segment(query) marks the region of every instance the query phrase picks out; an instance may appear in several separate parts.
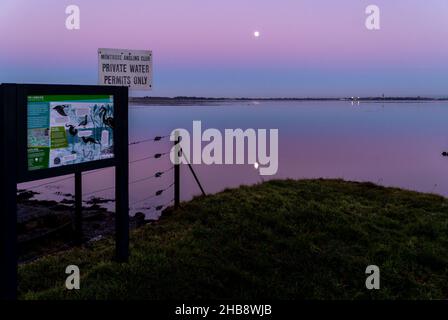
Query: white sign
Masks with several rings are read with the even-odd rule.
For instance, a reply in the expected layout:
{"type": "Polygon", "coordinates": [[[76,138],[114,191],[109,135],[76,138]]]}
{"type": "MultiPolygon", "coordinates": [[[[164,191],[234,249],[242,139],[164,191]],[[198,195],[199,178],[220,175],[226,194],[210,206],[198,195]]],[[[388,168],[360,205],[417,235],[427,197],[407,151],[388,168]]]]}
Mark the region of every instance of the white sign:
{"type": "Polygon", "coordinates": [[[100,85],[121,86],[126,86],[138,90],[152,90],[152,51],[144,50],[136,50],[114,49],[100,48],[98,51],[98,57],[99,77],[98,82],[100,85]]]}

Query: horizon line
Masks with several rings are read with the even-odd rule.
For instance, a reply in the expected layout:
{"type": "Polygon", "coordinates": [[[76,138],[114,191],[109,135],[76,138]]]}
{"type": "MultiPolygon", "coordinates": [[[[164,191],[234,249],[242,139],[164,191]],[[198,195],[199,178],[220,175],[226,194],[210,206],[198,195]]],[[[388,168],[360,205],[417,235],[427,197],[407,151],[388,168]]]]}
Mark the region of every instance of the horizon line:
{"type": "Polygon", "coordinates": [[[400,100],[433,101],[448,100],[448,95],[432,96],[402,96],[369,96],[359,97],[361,96],[353,97],[285,97],[217,97],[195,96],[137,96],[129,97],[129,99],[141,99],[154,100],[158,99],[171,100],[292,100],[324,100],[333,101],[337,100],[344,101],[370,101],[374,100],[377,101],[400,100]]]}

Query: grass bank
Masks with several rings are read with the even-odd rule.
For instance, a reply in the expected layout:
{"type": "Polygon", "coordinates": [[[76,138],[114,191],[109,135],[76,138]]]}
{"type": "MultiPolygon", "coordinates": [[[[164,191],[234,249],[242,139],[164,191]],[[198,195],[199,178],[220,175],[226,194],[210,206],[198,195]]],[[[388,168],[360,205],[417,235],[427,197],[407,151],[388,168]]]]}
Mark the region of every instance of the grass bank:
{"type": "Polygon", "coordinates": [[[19,290],[22,299],[215,299],[232,298],[237,299],[268,298],[293,299],[448,299],[448,200],[439,196],[381,187],[368,183],[357,183],[338,180],[286,180],[268,182],[254,186],[228,190],[212,196],[198,198],[183,204],[181,209],[167,213],[159,223],[145,226],[131,233],[132,256],[128,265],[109,262],[114,250],[112,240],[101,241],[89,247],[78,249],[47,257],[20,267],[19,274],[20,279],[19,290]],[[68,291],[64,289],[65,267],[71,263],[81,268],[81,290],[68,291]],[[369,291],[365,289],[366,265],[377,264],[381,270],[381,290],[369,291]]]}

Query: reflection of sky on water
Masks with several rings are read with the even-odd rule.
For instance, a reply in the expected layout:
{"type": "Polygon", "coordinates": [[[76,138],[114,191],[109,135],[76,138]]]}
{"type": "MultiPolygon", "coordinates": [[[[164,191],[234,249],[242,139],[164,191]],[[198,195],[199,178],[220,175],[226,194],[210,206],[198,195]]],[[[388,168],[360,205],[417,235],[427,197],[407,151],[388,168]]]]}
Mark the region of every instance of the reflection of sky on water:
{"type": "MultiPolygon", "coordinates": [[[[168,134],[175,128],[184,128],[192,131],[192,120],[202,120],[202,129],[215,128],[222,130],[226,128],[252,128],[279,129],[279,169],[276,176],[262,178],[311,178],[322,177],[373,182],[388,186],[395,186],[420,191],[448,195],[448,182],[443,175],[448,165],[448,160],[440,156],[441,151],[448,149],[448,102],[416,103],[363,103],[353,106],[348,102],[290,102],[262,101],[258,104],[242,102],[219,106],[130,106],[130,142],[168,134]]],[[[194,165],[195,169],[207,193],[214,193],[229,187],[260,182],[261,178],[252,165],[194,165]]],[[[170,185],[173,180],[173,170],[160,177],[133,183],[130,187],[130,198],[131,208],[144,211],[146,206],[168,203],[173,197],[173,190],[169,189],[159,197],[132,205],[136,202],[152,195],[156,191],[170,185]]],[[[137,181],[171,167],[168,157],[130,163],[130,181],[137,181]]],[[[112,168],[84,176],[84,194],[113,186],[114,180],[112,168]]],[[[151,142],[130,146],[130,160],[136,160],[169,150],[172,143],[165,139],[159,142],[151,142]]],[[[181,196],[186,200],[201,193],[187,167],[183,166],[181,170],[181,196]]],[[[54,192],[73,193],[73,181],[67,181],[35,190],[43,193],[38,198],[55,197],[54,192]]],[[[113,189],[94,194],[103,197],[113,197],[113,189]]],[[[42,182],[36,180],[25,185],[32,186],[42,182]]],[[[149,209],[149,216],[153,216],[153,209],[149,209]]]]}

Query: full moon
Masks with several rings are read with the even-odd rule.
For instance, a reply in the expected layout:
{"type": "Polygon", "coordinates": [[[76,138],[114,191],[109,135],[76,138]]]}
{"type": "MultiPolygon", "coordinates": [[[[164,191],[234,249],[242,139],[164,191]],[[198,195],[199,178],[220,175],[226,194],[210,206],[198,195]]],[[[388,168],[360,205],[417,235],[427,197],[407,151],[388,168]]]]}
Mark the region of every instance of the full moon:
{"type": "Polygon", "coordinates": [[[253,35],[254,35],[254,37],[258,38],[260,36],[260,32],[259,31],[255,31],[253,35]]]}

